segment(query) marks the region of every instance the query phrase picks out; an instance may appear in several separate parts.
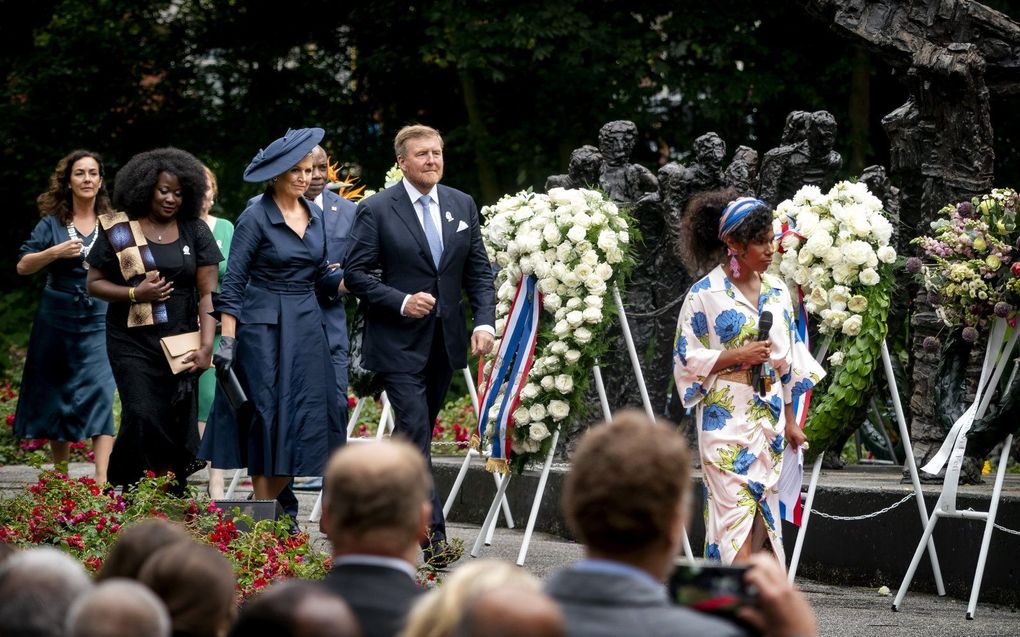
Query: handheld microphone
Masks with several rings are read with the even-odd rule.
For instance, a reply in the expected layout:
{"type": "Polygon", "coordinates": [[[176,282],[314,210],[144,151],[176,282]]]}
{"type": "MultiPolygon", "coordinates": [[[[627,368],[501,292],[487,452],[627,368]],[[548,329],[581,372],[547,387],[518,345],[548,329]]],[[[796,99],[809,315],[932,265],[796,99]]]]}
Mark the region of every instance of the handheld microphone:
{"type": "MultiPolygon", "coordinates": [[[[762,397],[767,394],[766,380],[768,373],[766,366],[768,362],[754,365],[751,370],[751,385],[762,397]]],[[[769,337],[769,332],[773,323],[773,316],[771,312],[766,310],[762,312],[759,319],[757,341],[766,341],[769,337]]]]}

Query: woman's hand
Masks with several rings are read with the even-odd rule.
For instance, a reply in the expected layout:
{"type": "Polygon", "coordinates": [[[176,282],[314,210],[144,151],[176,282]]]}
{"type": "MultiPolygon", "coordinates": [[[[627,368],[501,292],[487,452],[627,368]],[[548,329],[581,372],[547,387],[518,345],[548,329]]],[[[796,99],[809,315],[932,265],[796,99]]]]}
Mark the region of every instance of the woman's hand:
{"type": "Polygon", "coordinates": [[[54,259],[79,257],[81,253],[83,242],[79,239],[70,239],[47,249],[54,259]]]}
{"type": "Polygon", "coordinates": [[[219,347],[213,359],[213,361],[218,370],[225,373],[231,369],[233,365],[234,355],[234,350],[236,346],[236,339],[232,336],[222,335],[220,341],[219,347]]]}
{"type": "Polygon", "coordinates": [[[792,404],[786,404],[784,408],[785,410],[785,436],[789,445],[795,450],[802,446],[806,449],[808,448],[806,436],[798,425],[793,413],[792,404]]]}
{"type": "Polygon", "coordinates": [[[753,341],[742,346],[735,351],[738,353],[737,360],[740,364],[742,368],[749,368],[753,366],[762,364],[768,361],[771,355],[771,342],[767,340],[763,341],[753,341]]]}
{"type": "Polygon", "coordinates": [[[191,372],[201,372],[211,367],[212,363],[212,346],[207,347],[201,347],[184,358],[182,362],[187,363],[191,363],[191,367],[186,371],[191,372]]]}
{"type": "Polygon", "coordinates": [[[134,288],[134,300],[138,302],[157,302],[166,301],[169,297],[173,289],[172,283],[159,276],[159,272],[151,272],[146,274],[146,279],[134,288]]]}

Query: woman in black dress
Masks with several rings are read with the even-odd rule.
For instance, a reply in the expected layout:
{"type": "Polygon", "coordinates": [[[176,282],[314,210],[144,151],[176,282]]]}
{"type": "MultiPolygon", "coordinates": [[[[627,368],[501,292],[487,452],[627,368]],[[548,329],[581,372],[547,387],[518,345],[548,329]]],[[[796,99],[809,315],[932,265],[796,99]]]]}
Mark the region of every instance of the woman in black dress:
{"type": "Polygon", "coordinates": [[[85,150],[75,150],[60,160],[50,179],[50,187],[36,200],[42,217],[19,252],[17,270],[20,275],[31,275],[46,269],[47,278],[30,338],[14,425],[15,436],[49,439],[55,468],[67,473],[70,443],[92,438],[95,460],[95,478],[100,483],[106,482],[108,461],[113,442],[114,427],[112,413],[114,382],[106,352],[105,319],[107,304],[86,294],[84,260],[95,240],[98,215],[112,211],[104,184],[104,169],[98,154],[85,150]]]}
{"type": "Polygon", "coordinates": [[[197,425],[197,379],[200,372],[209,367],[216,321],[208,314],[212,310],[211,295],[217,284],[217,265],[223,258],[207,225],[197,217],[207,188],[203,166],[193,155],[179,149],[167,148],[137,154],[116,174],[114,204],[123,211],[100,216],[100,231],[89,257],[88,293],[110,302],[107,317],[107,341],[109,357],[122,403],[121,425],[110,460],[109,481],[117,486],[135,484],[148,470],[160,475],[173,472],[179,489],[183,492],[187,476],[204,466],[194,457],[199,440],[197,425]],[[182,359],[189,367],[175,376],[162,350],[160,338],[198,331],[200,346],[182,359]]]}

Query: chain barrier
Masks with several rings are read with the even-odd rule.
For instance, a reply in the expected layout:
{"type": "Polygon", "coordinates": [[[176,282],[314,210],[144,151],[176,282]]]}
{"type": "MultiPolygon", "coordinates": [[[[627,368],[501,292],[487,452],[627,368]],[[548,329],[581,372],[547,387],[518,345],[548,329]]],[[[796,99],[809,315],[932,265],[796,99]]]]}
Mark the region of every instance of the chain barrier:
{"type": "Polygon", "coordinates": [[[870,513],[857,516],[842,516],[834,515],[815,510],[811,510],[811,515],[817,515],[824,518],[840,521],[857,521],[876,517],[886,513],[898,507],[910,499],[915,497],[913,493],[909,493],[895,503],[877,511],[870,513]]]}

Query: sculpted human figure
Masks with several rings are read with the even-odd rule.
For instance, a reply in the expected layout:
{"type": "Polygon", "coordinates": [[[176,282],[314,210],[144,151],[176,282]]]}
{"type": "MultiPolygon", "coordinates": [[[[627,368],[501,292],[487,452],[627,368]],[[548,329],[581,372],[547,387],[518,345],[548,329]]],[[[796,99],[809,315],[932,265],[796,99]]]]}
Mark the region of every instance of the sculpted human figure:
{"type": "Polygon", "coordinates": [[[642,165],[628,163],[637,140],[637,127],[633,122],[624,120],[610,121],[599,130],[599,147],[603,160],[599,180],[599,184],[612,200],[619,202],[635,202],[644,195],[656,192],[658,188],[656,177],[642,165]]]}
{"type": "Polygon", "coordinates": [[[546,191],[556,187],[568,188],[591,188],[599,186],[599,178],[603,163],[603,158],[597,147],[590,145],[584,145],[572,151],[567,174],[553,175],[547,178],[545,187],[546,191]]]}
{"type": "Polygon", "coordinates": [[[769,150],[762,160],[759,190],[759,197],[773,205],[793,195],[804,184],[813,184],[822,187],[829,185],[842,165],[842,160],[838,152],[833,150],[836,127],[835,119],[826,111],[807,112],[803,111],[793,111],[787,117],[780,146],[769,150]]]}
{"type": "Polygon", "coordinates": [[[723,179],[726,185],[733,187],[740,196],[749,196],[754,194],[757,183],[759,155],[755,149],[741,145],[735,151],[731,162],[724,172],[723,179]]]}

